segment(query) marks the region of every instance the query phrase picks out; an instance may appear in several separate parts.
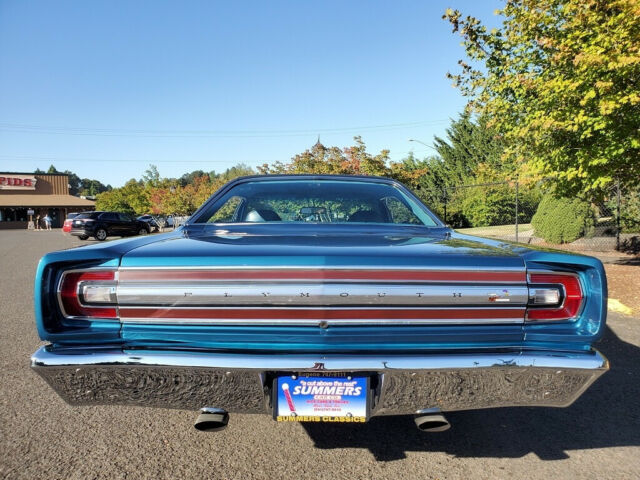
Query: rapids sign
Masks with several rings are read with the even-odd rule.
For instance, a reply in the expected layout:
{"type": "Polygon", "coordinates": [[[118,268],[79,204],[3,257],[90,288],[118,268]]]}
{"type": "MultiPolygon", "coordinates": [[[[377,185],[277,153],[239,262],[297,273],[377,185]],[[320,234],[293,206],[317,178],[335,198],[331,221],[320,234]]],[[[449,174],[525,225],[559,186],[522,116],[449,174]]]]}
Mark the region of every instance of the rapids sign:
{"type": "Polygon", "coordinates": [[[36,183],[37,179],[33,176],[17,175],[3,174],[5,175],[0,176],[0,189],[5,190],[35,190],[36,183]]]}

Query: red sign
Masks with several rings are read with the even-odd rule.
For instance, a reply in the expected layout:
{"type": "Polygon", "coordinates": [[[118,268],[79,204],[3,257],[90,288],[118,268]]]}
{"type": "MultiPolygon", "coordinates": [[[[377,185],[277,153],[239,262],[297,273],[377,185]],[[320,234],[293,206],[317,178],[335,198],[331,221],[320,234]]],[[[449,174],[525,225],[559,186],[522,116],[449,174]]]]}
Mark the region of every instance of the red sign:
{"type": "Polygon", "coordinates": [[[37,179],[33,176],[28,176],[8,174],[0,174],[0,189],[7,190],[35,190],[35,187],[37,179]]]}

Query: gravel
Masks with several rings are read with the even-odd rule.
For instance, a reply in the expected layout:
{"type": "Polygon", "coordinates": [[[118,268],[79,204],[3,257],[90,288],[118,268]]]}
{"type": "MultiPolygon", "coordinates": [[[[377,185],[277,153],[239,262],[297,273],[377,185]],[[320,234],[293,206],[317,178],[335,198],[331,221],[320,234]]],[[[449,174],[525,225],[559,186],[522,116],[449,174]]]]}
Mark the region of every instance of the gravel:
{"type": "Polygon", "coordinates": [[[509,408],[448,414],[453,429],[441,434],[420,434],[409,417],[374,418],[366,425],[277,424],[266,415],[232,415],[227,429],[218,433],[200,433],[192,427],[196,412],[141,408],[105,407],[69,407],[29,367],[29,356],[41,344],[35,331],[32,309],[33,276],[38,258],[47,251],[87,244],[54,230],[50,232],[0,231],[2,333],[0,337],[0,478],[96,479],[179,478],[269,479],[378,478],[408,479],[529,478],[638,478],[640,471],[640,319],[610,314],[608,333],[598,347],[612,361],[612,368],[572,406],[565,409],[537,408],[509,408]]]}

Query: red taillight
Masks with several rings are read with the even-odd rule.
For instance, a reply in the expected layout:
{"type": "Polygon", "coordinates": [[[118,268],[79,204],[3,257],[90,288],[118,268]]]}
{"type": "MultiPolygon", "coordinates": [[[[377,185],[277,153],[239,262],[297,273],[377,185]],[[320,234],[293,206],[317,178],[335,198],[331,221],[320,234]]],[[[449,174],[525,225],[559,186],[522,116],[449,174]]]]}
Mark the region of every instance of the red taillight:
{"type": "Polygon", "coordinates": [[[529,288],[542,287],[548,286],[561,289],[562,299],[561,304],[549,307],[539,307],[530,305],[527,311],[527,321],[542,321],[565,320],[573,318],[579,313],[583,297],[581,286],[577,276],[568,274],[537,273],[529,274],[529,288]]]}
{"type": "MultiPolygon", "coordinates": [[[[61,307],[66,317],[77,317],[103,319],[118,319],[117,308],[109,304],[115,304],[115,301],[101,299],[97,302],[93,301],[92,302],[82,301],[83,291],[115,291],[115,271],[73,271],[64,273],[60,283],[59,292],[59,296],[61,307]]],[[[92,298],[101,298],[94,293],[92,298]]]]}

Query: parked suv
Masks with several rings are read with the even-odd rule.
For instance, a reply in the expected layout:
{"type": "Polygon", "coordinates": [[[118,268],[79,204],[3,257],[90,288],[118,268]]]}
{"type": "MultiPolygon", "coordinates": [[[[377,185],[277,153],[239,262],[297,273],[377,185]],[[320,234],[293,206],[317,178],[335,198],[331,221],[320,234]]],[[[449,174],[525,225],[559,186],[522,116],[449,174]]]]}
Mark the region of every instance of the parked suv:
{"type": "Polygon", "coordinates": [[[104,212],[97,211],[91,212],[81,213],[73,219],[71,231],[71,235],[78,236],[82,241],[93,235],[96,240],[103,241],[109,236],[144,235],[150,233],[150,227],[146,222],[140,221],[127,213],[117,212],[104,212]]]}

